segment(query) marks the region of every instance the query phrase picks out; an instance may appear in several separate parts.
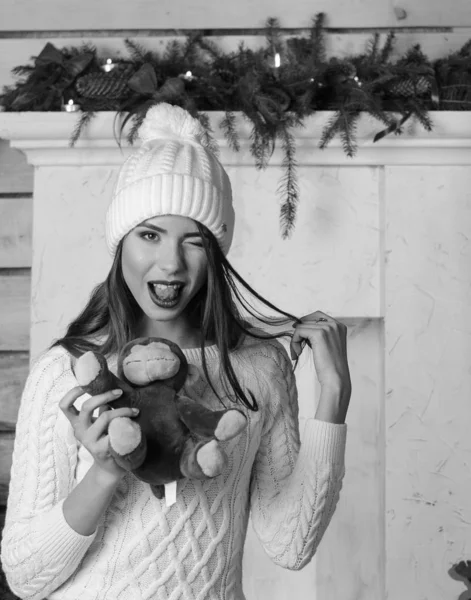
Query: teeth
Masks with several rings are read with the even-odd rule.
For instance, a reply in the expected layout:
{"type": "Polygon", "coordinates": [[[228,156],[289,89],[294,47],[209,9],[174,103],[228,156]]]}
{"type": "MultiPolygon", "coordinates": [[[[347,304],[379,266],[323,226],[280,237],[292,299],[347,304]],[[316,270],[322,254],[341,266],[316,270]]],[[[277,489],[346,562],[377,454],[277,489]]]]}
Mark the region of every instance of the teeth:
{"type": "Polygon", "coordinates": [[[169,287],[175,289],[173,290],[178,290],[180,286],[180,284],[152,284],[154,287],[159,289],[164,290],[168,289],[169,287]]]}

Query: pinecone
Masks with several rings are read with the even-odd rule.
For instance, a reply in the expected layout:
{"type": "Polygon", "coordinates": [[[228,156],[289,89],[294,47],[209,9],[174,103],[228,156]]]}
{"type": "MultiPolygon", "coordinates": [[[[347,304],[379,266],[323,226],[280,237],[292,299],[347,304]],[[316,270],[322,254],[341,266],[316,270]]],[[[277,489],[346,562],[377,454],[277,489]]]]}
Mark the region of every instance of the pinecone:
{"type": "Polygon", "coordinates": [[[109,73],[92,73],[84,76],[77,79],[75,86],[76,90],[82,97],[90,99],[104,98],[113,99],[119,99],[127,96],[130,92],[128,85],[129,75],[125,73],[121,73],[117,75],[111,72],[109,73]]]}
{"type": "Polygon", "coordinates": [[[406,79],[393,83],[388,86],[388,92],[394,96],[411,97],[428,93],[431,88],[431,83],[429,79],[423,76],[420,76],[415,79],[406,79]]]}

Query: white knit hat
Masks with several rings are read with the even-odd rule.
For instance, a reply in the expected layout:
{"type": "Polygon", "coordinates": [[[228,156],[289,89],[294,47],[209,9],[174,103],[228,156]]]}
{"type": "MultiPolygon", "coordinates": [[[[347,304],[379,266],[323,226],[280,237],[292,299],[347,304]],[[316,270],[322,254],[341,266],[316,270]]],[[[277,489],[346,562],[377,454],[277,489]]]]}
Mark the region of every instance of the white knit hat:
{"type": "Polygon", "coordinates": [[[205,144],[205,133],[201,123],[182,108],[164,103],[160,103],[149,110],[138,132],[142,145],[121,166],[106,217],[105,229],[106,241],[110,254],[114,256],[119,242],[127,233],[144,220],[161,215],[178,215],[188,217],[206,226],[216,237],[223,253],[227,255],[232,241],[235,217],[232,202],[232,192],[229,177],[219,161],[205,144]]]}

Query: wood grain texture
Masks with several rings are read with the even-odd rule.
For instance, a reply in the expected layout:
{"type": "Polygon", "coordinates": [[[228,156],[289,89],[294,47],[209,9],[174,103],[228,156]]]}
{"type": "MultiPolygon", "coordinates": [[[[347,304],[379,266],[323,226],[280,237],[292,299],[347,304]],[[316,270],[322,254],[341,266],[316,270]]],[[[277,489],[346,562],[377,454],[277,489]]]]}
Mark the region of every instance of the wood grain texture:
{"type": "Polygon", "coordinates": [[[417,2],[406,0],[395,6],[388,0],[320,0],[314,4],[302,1],[287,3],[283,0],[272,0],[270,4],[259,1],[254,3],[249,0],[216,2],[209,5],[207,0],[159,0],[137,0],[133,2],[105,0],[98,2],[69,3],[66,12],[62,0],[44,0],[40,2],[33,0],[2,0],[3,17],[0,23],[0,30],[6,31],[11,30],[112,29],[149,29],[179,29],[250,28],[263,26],[268,17],[278,17],[286,27],[304,27],[315,12],[326,12],[329,16],[329,23],[333,27],[445,26],[470,24],[469,0],[450,0],[446,3],[436,0],[417,2]]]}
{"type": "MultiPolygon", "coordinates": [[[[0,139],[0,194],[9,193],[32,193],[33,189],[33,167],[27,164],[25,155],[17,149],[11,148],[8,141],[0,139]]],[[[8,73],[6,74],[2,64],[4,56],[0,60],[0,86],[9,83],[13,83],[13,80],[10,81],[8,73]]],[[[7,66],[8,70],[17,64],[15,56],[12,56],[10,61],[7,66]]]]}
{"type": "MultiPolygon", "coordinates": [[[[11,85],[18,80],[10,73],[14,67],[32,63],[31,57],[38,55],[48,41],[60,48],[79,45],[83,41],[94,45],[103,60],[109,55],[118,58],[130,58],[123,41],[128,36],[145,48],[160,52],[164,50],[167,44],[173,40],[185,40],[183,36],[170,36],[122,35],[118,34],[114,37],[95,37],[87,35],[82,38],[74,37],[63,37],[0,39],[0,83],[11,85]]],[[[471,37],[471,22],[470,28],[448,33],[438,32],[426,32],[413,30],[403,32],[397,31],[394,56],[403,55],[408,48],[415,44],[420,44],[425,54],[431,59],[440,58],[462,47],[471,37]]],[[[347,56],[363,52],[372,36],[372,32],[352,32],[326,34],[326,50],[328,56],[347,56]]],[[[229,36],[214,36],[210,38],[222,50],[226,52],[235,51],[242,40],[246,47],[253,49],[266,46],[265,35],[231,35],[229,36]]],[[[387,33],[380,33],[380,45],[384,43],[387,33]]],[[[308,19],[302,26],[306,27],[309,23],[308,19]]],[[[0,174],[4,171],[0,165],[0,174]]]]}
{"type": "Polygon", "coordinates": [[[31,276],[29,272],[17,274],[14,269],[10,272],[0,274],[0,351],[29,351],[29,346],[30,312],[31,276]]]}
{"type": "Polygon", "coordinates": [[[0,432],[5,431],[12,431],[15,426],[22,394],[29,371],[29,352],[11,353],[5,353],[0,353],[0,432]]]}
{"type": "Polygon", "coordinates": [[[18,268],[31,267],[32,259],[32,198],[0,198],[0,268],[18,268]]]}

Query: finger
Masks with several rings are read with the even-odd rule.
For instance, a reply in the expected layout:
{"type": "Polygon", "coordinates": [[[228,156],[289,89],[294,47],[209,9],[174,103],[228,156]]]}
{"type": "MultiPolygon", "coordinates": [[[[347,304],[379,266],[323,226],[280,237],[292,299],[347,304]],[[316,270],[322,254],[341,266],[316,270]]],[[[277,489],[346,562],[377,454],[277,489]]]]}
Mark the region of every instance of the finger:
{"type": "Polygon", "coordinates": [[[88,431],[88,437],[92,442],[96,442],[107,432],[109,424],[113,419],[120,417],[130,417],[128,418],[136,417],[138,413],[135,408],[126,407],[122,408],[103,412],[90,427],[88,431]]]}
{"type": "Polygon", "coordinates": [[[82,424],[87,427],[91,425],[92,421],[92,415],[95,410],[115,400],[122,395],[122,392],[118,395],[113,392],[116,390],[112,390],[105,393],[93,396],[84,402],[82,406],[80,411],[79,418],[82,424]]]}
{"type": "Polygon", "coordinates": [[[83,390],[80,386],[76,386],[66,393],[60,401],[59,403],[59,407],[67,418],[71,422],[72,426],[77,420],[79,412],[73,405],[76,400],[84,394],[83,390]]]}
{"type": "MultiPolygon", "coordinates": [[[[337,326],[341,329],[347,330],[346,326],[343,322],[339,321],[331,316],[321,311],[316,311],[316,312],[312,314],[314,315],[314,320],[316,320],[322,318],[326,319],[328,324],[329,323],[337,326]]],[[[321,323],[325,323],[325,321],[321,321],[321,323]]]]}
{"type": "MultiPolygon", "coordinates": [[[[98,415],[99,417],[102,413],[103,412],[111,410],[111,407],[108,405],[102,405],[104,406],[100,406],[98,410],[98,415]]],[[[92,415],[92,424],[96,421],[98,417],[93,417],[92,415]]]]}
{"type": "Polygon", "coordinates": [[[315,336],[319,337],[320,336],[324,337],[329,328],[327,323],[316,323],[310,322],[308,324],[297,326],[291,339],[290,346],[290,352],[292,360],[299,357],[306,343],[311,347],[315,336]]]}
{"type": "Polygon", "coordinates": [[[310,322],[315,322],[317,319],[324,318],[331,322],[335,320],[330,316],[322,311],[315,311],[315,312],[305,315],[300,318],[294,323],[295,325],[302,324],[310,322]]]}

